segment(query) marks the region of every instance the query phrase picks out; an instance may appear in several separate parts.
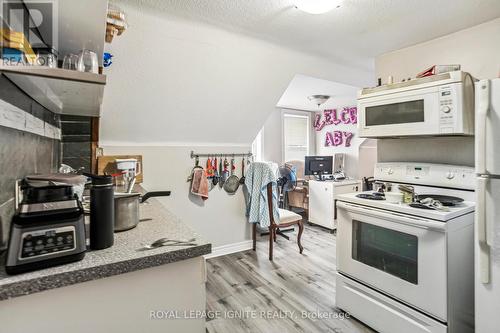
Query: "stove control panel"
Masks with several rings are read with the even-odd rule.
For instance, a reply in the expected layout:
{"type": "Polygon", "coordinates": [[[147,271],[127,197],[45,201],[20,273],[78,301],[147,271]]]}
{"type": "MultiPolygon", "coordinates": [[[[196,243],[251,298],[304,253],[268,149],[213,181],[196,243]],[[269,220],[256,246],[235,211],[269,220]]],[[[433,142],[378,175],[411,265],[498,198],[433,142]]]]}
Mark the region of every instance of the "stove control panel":
{"type": "Polygon", "coordinates": [[[419,163],[387,162],[389,163],[377,163],[374,170],[374,178],[378,180],[424,185],[453,188],[468,190],[475,190],[475,173],[473,167],[459,166],[439,164],[419,163]]]}
{"type": "Polygon", "coordinates": [[[44,230],[39,230],[22,233],[21,250],[19,256],[19,260],[43,256],[47,256],[51,254],[70,251],[74,250],[76,248],[75,237],[75,227],[71,226],[65,226],[63,227],[44,230]]]}

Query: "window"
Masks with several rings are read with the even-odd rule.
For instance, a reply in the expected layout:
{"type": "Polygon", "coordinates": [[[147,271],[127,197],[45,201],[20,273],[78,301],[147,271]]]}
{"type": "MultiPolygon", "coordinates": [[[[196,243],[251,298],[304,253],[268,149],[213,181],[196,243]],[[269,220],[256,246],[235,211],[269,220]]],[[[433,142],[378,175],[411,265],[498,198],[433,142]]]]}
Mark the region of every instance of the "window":
{"type": "Polygon", "coordinates": [[[308,114],[284,113],[283,116],[283,154],[284,162],[294,160],[304,160],[305,155],[309,155],[310,149],[310,117],[308,114]]]}

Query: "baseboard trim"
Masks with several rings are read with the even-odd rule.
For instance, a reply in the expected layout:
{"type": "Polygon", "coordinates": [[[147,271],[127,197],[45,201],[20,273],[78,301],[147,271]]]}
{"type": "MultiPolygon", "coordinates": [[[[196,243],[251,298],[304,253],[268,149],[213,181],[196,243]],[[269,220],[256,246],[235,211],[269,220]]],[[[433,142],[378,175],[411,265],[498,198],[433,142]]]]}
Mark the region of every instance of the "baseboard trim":
{"type": "Polygon", "coordinates": [[[242,242],[229,244],[221,246],[215,247],[212,249],[212,253],[205,255],[204,256],[205,259],[208,259],[217,257],[230,254],[248,250],[252,249],[253,245],[252,240],[248,240],[242,242]]]}

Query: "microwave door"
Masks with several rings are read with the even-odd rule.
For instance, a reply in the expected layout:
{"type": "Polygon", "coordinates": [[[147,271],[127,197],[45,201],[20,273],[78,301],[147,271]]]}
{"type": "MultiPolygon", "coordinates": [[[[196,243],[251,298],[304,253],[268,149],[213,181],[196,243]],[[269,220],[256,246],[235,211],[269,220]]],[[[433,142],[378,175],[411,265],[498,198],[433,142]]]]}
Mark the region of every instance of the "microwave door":
{"type": "Polygon", "coordinates": [[[440,130],[439,115],[439,95],[435,88],[429,88],[416,92],[409,92],[395,96],[381,96],[359,100],[358,105],[360,114],[359,125],[359,133],[360,137],[390,137],[399,136],[432,135],[439,134],[440,130]]]}
{"type": "Polygon", "coordinates": [[[500,79],[482,80],[476,84],[476,139],[475,143],[476,157],[476,173],[480,175],[487,175],[500,176],[500,150],[497,149],[500,145],[500,131],[497,130],[500,128],[500,79]]]}

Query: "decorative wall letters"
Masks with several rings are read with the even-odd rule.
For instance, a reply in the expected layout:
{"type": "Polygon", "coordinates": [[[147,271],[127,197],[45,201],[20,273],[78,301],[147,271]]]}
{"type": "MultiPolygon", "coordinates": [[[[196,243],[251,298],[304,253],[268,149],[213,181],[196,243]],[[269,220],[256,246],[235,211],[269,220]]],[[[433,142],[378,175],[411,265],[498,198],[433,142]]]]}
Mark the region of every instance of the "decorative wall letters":
{"type": "MultiPolygon", "coordinates": [[[[313,126],[316,131],[320,131],[327,125],[338,125],[342,123],[346,125],[351,124],[357,124],[357,107],[343,107],[340,111],[337,109],[329,109],[323,111],[323,120],[321,113],[317,113],[315,117],[313,126]]],[[[355,133],[337,130],[332,132],[326,132],[325,143],[326,147],[343,145],[348,148],[355,133]]]]}
{"type": "Polygon", "coordinates": [[[338,146],[344,144],[345,147],[350,147],[351,140],[353,136],[353,132],[338,131],[334,131],[332,132],[326,132],[325,146],[327,147],[332,146],[338,146]]]}

